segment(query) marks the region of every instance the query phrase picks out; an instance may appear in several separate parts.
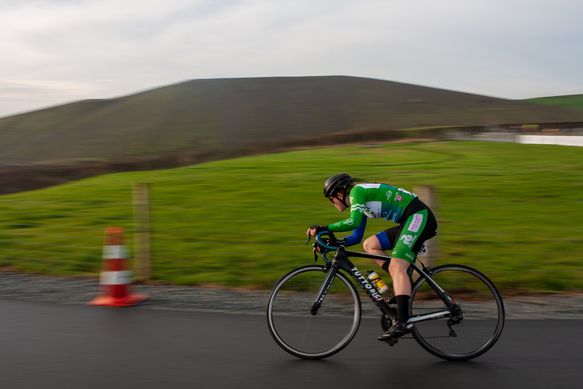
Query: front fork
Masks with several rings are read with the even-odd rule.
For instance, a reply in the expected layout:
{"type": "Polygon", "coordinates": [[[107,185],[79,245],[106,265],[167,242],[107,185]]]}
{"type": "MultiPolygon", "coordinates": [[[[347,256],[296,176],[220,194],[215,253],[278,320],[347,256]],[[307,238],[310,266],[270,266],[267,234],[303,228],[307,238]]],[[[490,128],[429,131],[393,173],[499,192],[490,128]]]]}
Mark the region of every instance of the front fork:
{"type": "Polygon", "coordinates": [[[327,273],[326,277],[320,288],[315,301],[311,307],[310,310],[311,315],[316,315],[329,290],[331,286],[335,276],[338,271],[338,266],[332,265],[329,269],[327,273]]]}

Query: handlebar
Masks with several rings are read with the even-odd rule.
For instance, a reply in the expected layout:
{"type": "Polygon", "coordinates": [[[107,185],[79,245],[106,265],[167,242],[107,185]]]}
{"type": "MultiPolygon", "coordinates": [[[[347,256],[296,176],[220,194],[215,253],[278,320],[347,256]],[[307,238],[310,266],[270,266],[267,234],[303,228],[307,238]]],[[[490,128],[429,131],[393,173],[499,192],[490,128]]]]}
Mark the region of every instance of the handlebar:
{"type": "MultiPolygon", "coordinates": [[[[338,240],[332,232],[328,231],[322,231],[316,235],[316,243],[313,244],[314,250],[314,264],[318,258],[318,253],[321,253],[322,257],[329,265],[332,261],[326,257],[327,253],[337,250],[341,246],[345,245],[345,239],[338,240]],[[323,238],[327,236],[327,239],[323,238]]],[[[312,236],[308,234],[308,238],[305,244],[307,245],[310,241],[312,236]]]]}
{"type": "MultiPolygon", "coordinates": [[[[336,244],[338,241],[335,236],[331,231],[320,231],[315,238],[317,242],[318,245],[327,249],[331,250],[335,250],[339,247],[336,244]],[[324,236],[328,236],[328,239],[323,240],[325,239],[321,238],[324,236]]],[[[312,236],[308,234],[308,238],[305,244],[307,245],[310,241],[312,236]]]]}

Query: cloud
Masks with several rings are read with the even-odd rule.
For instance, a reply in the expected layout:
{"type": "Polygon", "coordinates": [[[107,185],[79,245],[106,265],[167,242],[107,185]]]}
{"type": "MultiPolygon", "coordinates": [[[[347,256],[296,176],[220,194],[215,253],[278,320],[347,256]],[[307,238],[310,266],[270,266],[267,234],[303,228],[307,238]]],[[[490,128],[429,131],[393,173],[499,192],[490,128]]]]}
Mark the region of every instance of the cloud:
{"type": "Polygon", "coordinates": [[[562,0],[412,0],[407,2],[379,0],[347,1],[334,0],[279,2],[264,0],[142,0],[138,2],[123,2],[108,0],[38,0],[0,1],[2,11],[0,15],[0,114],[78,99],[110,97],[189,79],[208,78],[341,74],[384,79],[512,98],[530,97],[544,94],[583,93],[583,76],[579,70],[583,57],[579,48],[583,33],[578,17],[583,13],[583,2],[562,0]],[[36,89],[22,88],[19,94],[5,85],[37,85],[36,89]]]}

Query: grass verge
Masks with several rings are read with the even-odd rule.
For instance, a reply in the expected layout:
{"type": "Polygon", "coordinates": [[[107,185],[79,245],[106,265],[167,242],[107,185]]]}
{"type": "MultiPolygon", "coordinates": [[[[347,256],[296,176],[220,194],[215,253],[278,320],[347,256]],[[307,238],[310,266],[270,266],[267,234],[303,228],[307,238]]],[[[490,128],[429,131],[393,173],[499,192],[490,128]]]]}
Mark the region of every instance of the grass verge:
{"type": "MultiPolygon", "coordinates": [[[[410,190],[419,185],[430,185],[439,189],[439,206],[435,208],[438,219],[439,263],[460,263],[475,267],[488,275],[503,291],[522,290],[561,292],[583,289],[581,218],[583,213],[583,152],[575,147],[478,142],[438,142],[346,147],[297,151],[207,163],[169,170],[105,175],[55,187],[0,197],[0,265],[15,267],[21,270],[61,275],[99,274],[104,227],[125,227],[128,244],[133,250],[132,182],[151,183],[152,249],[152,271],[155,280],[191,285],[216,284],[232,287],[268,288],[288,270],[314,260],[310,248],[303,245],[307,227],[312,224],[328,224],[348,216],[337,212],[320,193],[324,179],[338,172],[349,172],[359,181],[381,181],[410,190]]],[[[366,237],[391,226],[391,222],[370,220],[366,237]]],[[[374,266],[365,260],[354,260],[364,270],[374,266]]]]}

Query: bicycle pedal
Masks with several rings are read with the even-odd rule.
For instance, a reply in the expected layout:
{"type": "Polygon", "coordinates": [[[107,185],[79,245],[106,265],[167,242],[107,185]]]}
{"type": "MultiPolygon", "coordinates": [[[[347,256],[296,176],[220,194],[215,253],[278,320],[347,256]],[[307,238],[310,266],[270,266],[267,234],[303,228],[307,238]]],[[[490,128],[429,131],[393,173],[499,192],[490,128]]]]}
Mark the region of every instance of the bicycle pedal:
{"type": "Polygon", "coordinates": [[[395,339],[391,339],[386,342],[390,345],[388,346],[392,346],[390,347],[394,346],[397,342],[398,344],[398,340],[396,337],[395,339]]]}

